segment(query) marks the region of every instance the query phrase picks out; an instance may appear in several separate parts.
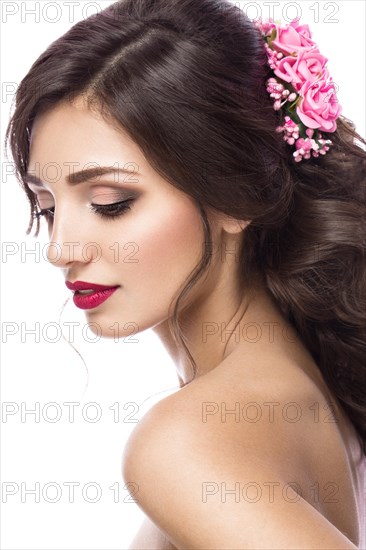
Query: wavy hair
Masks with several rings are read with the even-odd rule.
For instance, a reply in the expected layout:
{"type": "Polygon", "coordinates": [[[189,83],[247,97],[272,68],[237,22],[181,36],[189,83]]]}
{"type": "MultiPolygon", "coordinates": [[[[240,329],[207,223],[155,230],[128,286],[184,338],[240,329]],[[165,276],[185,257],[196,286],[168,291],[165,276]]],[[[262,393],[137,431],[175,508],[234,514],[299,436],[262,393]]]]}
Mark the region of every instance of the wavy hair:
{"type": "Polygon", "coordinates": [[[364,454],[366,450],[366,335],[365,331],[366,293],[365,248],[366,191],[365,182],[366,142],[356,131],[354,123],[342,116],[337,120],[337,130],[331,136],[333,144],[326,155],[295,163],[290,148],[276,131],[281,115],[274,110],[265,83],[270,74],[262,37],[252,21],[237,7],[225,0],[121,0],[75,25],[46,49],[31,67],[17,89],[15,111],[8,125],[5,141],[9,141],[18,179],[29,199],[32,214],[26,234],[32,229],[37,209],[37,200],[24,181],[29,157],[31,131],[35,117],[61,101],[83,96],[89,108],[95,108],[109,120],[120,125],[140,148],[153,168],[167,181],[193,198],[200,209],[206,243],[201,260],[180,290],[169,320],[173,338],[184,347],[196,375],[196,365],[187,347],[179,320],[179,304],[208,267],[212,257],[211,234],[205,207],[210,207],[234,218],[252,221],[245,231],[245,244],[241,248],[239,257],[243,286],[259,276],[282,312],[295,328],[314,359],[328,386],[355,426],[364,454]]]}

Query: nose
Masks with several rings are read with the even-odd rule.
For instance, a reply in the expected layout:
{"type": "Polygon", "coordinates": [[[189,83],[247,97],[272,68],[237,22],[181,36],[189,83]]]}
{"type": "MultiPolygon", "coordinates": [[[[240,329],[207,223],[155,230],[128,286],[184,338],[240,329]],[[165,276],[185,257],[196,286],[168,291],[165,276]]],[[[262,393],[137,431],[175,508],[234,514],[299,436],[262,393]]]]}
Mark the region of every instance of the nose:
{"type": "Polygon", "coordinates": [[[60,268],[67,268],[76,263],[86,264],[97,261],[101,256],[100,245],[87,238],[85,231],[83,233],[83,228],[81,220],[71,216],[71,212],[64,211],[63,213],[59,210],[55,215],[49,226],[49,235],[50,239],[47,249],[47,260],[54,266],[60,268]]]}

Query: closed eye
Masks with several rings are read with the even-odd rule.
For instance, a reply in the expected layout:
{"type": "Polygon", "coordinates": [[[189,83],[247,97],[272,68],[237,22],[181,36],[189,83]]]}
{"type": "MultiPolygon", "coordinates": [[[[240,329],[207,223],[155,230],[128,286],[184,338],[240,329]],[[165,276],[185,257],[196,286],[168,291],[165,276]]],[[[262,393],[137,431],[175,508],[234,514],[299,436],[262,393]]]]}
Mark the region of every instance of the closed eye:
{"type": "Polygon", "coordinates": [[[109,204],[103,205],[99,205],[91,203],[90,207],[92,211],[98,214],[102,217],[107,218],[114,218],[118,217],[124,213],[131,208],[130,203],[132,203],[134,199],[127,199],[129,200],[120,201],[116,203],[109,204]]]}
{"type": "MultiPolygon", "coordinates": [[[[116,218],[122,215],[131,208],[130,204],[135,199],[129,199],[127,200],[121,201],[114,203],[102,205],[91,203],[90,210],[96,213],[103,218],[107,218],[111,219],[116,218]]],[[[42,209],[34,215],[37,219],[42,216],[49,220],[52,220],[54,216],[54,211],[55,207],[48,208],[42,209]]]]}

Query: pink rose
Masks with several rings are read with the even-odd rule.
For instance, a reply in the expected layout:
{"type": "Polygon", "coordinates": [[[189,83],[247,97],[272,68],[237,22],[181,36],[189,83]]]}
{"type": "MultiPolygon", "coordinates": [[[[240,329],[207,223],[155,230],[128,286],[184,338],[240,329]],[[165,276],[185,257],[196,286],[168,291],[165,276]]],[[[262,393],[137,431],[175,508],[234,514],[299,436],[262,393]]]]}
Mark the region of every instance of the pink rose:
{"type": "Polygon", "coordinates": [[[280,59],[274,73],[281,79],[292,84],[292,85],[297,92],[300,90],[304,83],[308,81],[312,82],[316,80],[324,78],[325,69],[325,65],[329,58],[324,57],[316,48],[311,50],[300,50],[296,57],[290,56],[284,57],[280,59]]]}
{"type": "Polygon", "coordinates": [[[334,84],[332,80],[323,79],[312,82],[306,82],[302,87],[299,93],[301,97],[296,107],[296,112],[303,124],[309,128],[318,129],[325,132],[333,132],[338,128],[335,121],[340,115],[343,109],[338,102],[334,88],[334,84]]]}
{"type": "Polygon", "coordinates": [[[314,46],[314,42],[312,38],[311,32],[308,25],[307,24],[301,25],[298,24],[299,19],[294,19],[290,24],[299,34],[302,38],[302,45],[304,46],[308,45],[310,47],[314,46]]]}
{"type": "Polygon", "coordinates": [[[277,33],[276,38],[272,43],[272,48],[280,51],[288,55],[292,53],[300,51],[304,49],[309,49],[317,45],[315,43],[311,38],[311,33],[308,25],[298,25],[298,19],[294,19],[289,25],[285,27],[277,24],[275,26],[277,33]]]}

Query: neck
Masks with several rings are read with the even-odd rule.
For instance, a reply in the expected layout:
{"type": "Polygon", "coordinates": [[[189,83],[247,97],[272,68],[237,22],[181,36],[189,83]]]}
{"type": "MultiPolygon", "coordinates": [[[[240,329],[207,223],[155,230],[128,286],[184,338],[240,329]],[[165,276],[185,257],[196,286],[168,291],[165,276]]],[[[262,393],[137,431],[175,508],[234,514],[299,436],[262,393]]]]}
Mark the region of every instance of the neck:
{"type": "Polygon", "coordinates": [[[175,364],[179,381],[181,387],[189,382],[194,378],[207,374],[238,349],[245,353],[253,352],[253,340],[257,343],[256,349],[268,339],[262,338],[258,341],[258,333],[269,335],[271,322],[283,325],[284,320],[265,287],[255,286],[246,292],[241,291],[231,292],[225,291],[226,286],[215,285],[210,289],[206,289],[206,293],[197,300],[179,315],[179,324],[184,341],[196,364],[196,375],[182,345],[176,343],[171,333],[167,320],[154,327],[154,331],[159,337],[175,364]]]}

